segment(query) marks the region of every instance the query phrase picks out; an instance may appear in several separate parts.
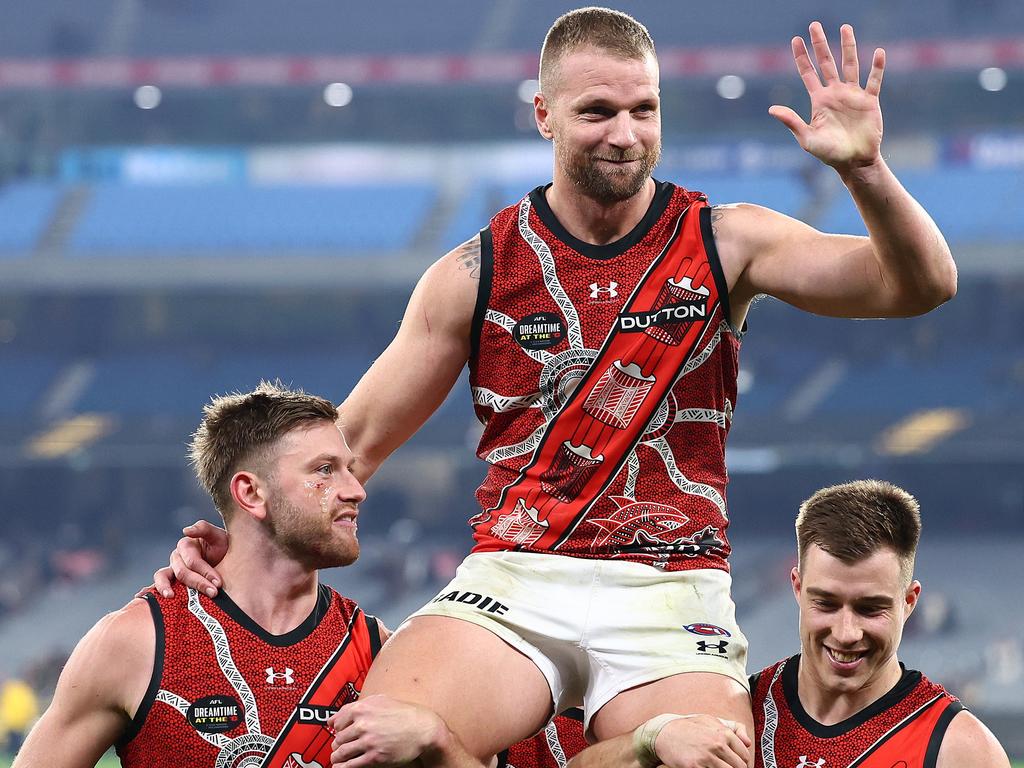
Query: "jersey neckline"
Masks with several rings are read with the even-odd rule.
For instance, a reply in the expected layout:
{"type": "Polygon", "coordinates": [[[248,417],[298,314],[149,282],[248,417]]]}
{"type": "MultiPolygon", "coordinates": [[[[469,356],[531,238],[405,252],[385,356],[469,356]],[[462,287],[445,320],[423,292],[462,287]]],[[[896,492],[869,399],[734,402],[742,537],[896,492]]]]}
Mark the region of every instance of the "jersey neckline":
{"type": "Polygon", "coordinates": [[[620,239],[603,245],[596,245],[580,240],[568,232],[555,216],[546,200],[546,191],[551,185],[550,183],[537,187],[529,193],[529,198],[540,219],[559,240],[582,255],[597,260],[607,260],[620,255],[638,243],[643,239],[665,211],[672,197],[675,187],[672,183],[655,181],[656,186],[655,194],[647,211],[634,228],[620,239]]]}
{"type": "Polygon", "coordinates": [[[298,626],[286,633],[278,635],[270,633],[249,616],[233,601],[225,590],[221,589],[213,600],[218,607],[244,629],[255,635],[266,644],[276,647],[284,647],[293,645],[305,639],[317,628],[329,609],[331,601],[331,590],[324,584],[319,584],[316,604],[311,612],[298,626]]]}
{"type": "Polygon", "coordinates": [[[832,738],[844,735],[894,706],[907,696],[918,684],[922,678],[921,672],[914,670],[908,670],[900,661],[901,677],[890,690],[855,714],[833,725],[822,724],[807,713],[799,699],[798,690],[798,677],[800,654],[796,654],[786,661],[781,675],[783,692],[790,710],[797,721],[806,731],[819,738],[832,738]]]}

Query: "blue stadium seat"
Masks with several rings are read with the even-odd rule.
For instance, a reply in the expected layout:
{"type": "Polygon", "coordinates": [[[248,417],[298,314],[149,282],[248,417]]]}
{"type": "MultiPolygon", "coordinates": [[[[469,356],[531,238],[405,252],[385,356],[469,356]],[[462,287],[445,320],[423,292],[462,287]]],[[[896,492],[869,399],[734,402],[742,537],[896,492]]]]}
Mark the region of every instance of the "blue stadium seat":
{"type": "Polygon", "coordinates": [[[92,199],[71,239],[71,256],[100,252],[129,252],[143,254],[169,254],[187,252],[241,251],[282,255],[299,252],[361,250],[395,250],[409,247],[437,195],[433,185],[359,186],[355,187],[210,185],[140,186],[102,184],[95,187],[92,199]]]}
{"type": "Polygon", "coordinates": [[[0,187],[0,257],[23,254],[34,248],[52,214],[62,192],[62,187],[51,183],[31,181],[11,183],[0,187]]]}

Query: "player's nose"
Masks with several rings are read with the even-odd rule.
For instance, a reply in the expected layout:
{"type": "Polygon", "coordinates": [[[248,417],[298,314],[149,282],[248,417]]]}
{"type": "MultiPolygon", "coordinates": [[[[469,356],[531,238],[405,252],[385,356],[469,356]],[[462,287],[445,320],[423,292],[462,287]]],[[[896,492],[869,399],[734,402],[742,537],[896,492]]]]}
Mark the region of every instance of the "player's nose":
{"type": "Polygon", "coordinates": [[[846,646],[852,646],[859,642],[863,635],[863,631],[853,611],[847,609],[841,611],[833,628],[832,633],[836,640],[846,646]]]}
{"type": "Polygon", "coordinates": [[[340,500],[350,503],[358,504],[365,500],[366,496],[365,489],[358,479],[350,472],[346,472],[342,481],[337,484],[336,491],[340,500]]]}
{"type": "Polygon", "coordinates": [[[609,143],[613,146],[621,148],[627,148],[636,144],[637,140],[636,133],[632,121],[632,116],[628,111],[623,111],[616,114],[611,122],[608,138],[609,143]]]}

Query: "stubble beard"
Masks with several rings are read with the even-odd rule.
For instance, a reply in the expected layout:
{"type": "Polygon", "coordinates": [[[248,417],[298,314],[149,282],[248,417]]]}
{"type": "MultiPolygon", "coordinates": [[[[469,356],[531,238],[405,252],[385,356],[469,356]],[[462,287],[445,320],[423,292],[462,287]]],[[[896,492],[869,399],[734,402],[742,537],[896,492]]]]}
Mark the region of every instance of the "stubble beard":
{"type": "Polygon", "coordinates": [[[638,155],[622,152],[607,151],[601,155],[579,153],[575,154],[556,141],[555,149],[559,164],[571,181],[588,197],[603,205],[609,205],[630,199],[641,191],[660,160],[661,150],[660,141],[644,153],[638,155]],[[601,165],[601,157],[612,160],[639,160],[635,167],[618,169],[606,164],[601,165]]]}
{"type": "Polygon", "coordinates": [[[324,516],[320,517],[303,511],[284,499],[279,497],[271,510],[267,520],[270,533],[274,541],[287,556],[313,570],[350,565],[358,559],[360,549],[355,530],[343,529],[351,532],[347,535],[334,527],[333,521],[324,516]]]}

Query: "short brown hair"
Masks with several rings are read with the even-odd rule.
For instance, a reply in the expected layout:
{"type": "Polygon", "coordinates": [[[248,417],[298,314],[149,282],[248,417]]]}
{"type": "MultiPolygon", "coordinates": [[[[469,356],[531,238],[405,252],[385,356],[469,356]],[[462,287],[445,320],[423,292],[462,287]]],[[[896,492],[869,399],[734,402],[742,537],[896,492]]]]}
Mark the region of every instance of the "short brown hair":
{"type": "Polygon", "coordinates": [[[869,557],[880,548],[891,548],[900,559],[905,582],[909,584],[913,573],[914,560],[921,530],[920,507],[914,496],[892,483],[876,480],[860,480],[821,489],[801,504],[796,521],[796,531],[800,565],[811,543],[845,563],[853,563],[869,557]]]}
{"type": "Polygon", "coordinates": [[[296,427],[309,423],[337,421],[337,413],[333,404],[326,399],[288,388],[279,382],[261,381],[255,390],[246,394],[236,393],[213,397],[203,410],[204,416],[188,447],[188,455],[200,484],[211,496],[218,510],[226,522],[233,508],[230,490],[230,478],[241,469],[262,465],[267,459],[267,449],[281,437],[296,427]]]}
{"type": "Polygon", "coordinates": [[[562,55],[590,45],[625,59],[642,59],[648,55],[655,56],[654,42],[645,26],[626,13],[603,7],[592,6],[573,10],[557,18],[545,37],[541,53],[539,77],[541,91],[548,87],[562,55]]]}

